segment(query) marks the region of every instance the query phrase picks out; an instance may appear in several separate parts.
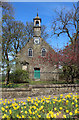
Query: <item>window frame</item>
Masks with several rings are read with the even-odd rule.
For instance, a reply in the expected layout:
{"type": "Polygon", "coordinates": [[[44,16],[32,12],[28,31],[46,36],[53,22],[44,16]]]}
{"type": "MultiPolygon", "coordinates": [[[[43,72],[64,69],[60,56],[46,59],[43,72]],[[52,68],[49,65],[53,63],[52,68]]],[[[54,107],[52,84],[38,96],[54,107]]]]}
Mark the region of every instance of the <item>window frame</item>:
{"type": "Polygon", "coordinates": [[[33,57],[33,49],[31,48],[30,47],[28,50],[28,57],[33,57]],[[29,50],[31,49],[32,53],[32,56],[29,55],[29,50]]]}
{"type": "Polygon", "coordinates": [[[42,48],[41,52],[41,56],[43,57],[47,56],[46,55],[46,51],[47,52],[46,48],[43,48],[42,48]],[[44,49],[45,49],[45,56],[43,56],[42,52],[43,50],[44,49]]]}

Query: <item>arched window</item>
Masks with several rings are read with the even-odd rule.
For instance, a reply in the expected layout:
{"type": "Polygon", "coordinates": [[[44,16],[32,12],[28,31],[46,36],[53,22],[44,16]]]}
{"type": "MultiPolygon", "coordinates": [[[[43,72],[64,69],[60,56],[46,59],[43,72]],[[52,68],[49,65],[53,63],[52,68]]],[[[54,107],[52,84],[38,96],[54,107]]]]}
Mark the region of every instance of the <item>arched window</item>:
{"type": "Polygon", "coordinates": [[[33,56],[33,52],[32,48],[29,48],[28,51],[28,56],[33,56]]]}
{"type": "Polygon", "coordinates": [[[45,56],[46,54],[46,49],[44,47],[42,50],[42,56],[45,56]]]}
{"type": "Polygon", "coordinates": [[[39,26],[39,21],[36,21],[36,26],[39,26]]]}

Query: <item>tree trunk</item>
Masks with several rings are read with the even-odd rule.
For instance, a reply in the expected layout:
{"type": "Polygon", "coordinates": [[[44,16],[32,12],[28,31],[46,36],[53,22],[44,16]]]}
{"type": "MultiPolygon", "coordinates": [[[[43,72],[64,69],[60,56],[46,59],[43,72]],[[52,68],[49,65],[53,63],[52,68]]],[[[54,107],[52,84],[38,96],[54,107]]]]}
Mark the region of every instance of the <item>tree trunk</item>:
{"type": "Polygon", "coordinates": [[[6,47],[5,55],[7,59],[7,71],[5,80],[5,84],[9,84],[9,75],[10,71],[9,60],[7,49],[6,47]]]}
{"type": "Polygon", "coordinates": [[[7,75],[7,84],[9,84],[9,76],[10,70],[8,70],[7,75]]]}
{"type": "Polygon", "coordinates": [[[10,70],[7,70],[5,81],[5,84],[9,84],[9,78],[10,70]]]}
{"type": "Polygon", "coordinates": [[[71,83],[74,84],[74,78],[75,77],[71,76],[71,83]]]}

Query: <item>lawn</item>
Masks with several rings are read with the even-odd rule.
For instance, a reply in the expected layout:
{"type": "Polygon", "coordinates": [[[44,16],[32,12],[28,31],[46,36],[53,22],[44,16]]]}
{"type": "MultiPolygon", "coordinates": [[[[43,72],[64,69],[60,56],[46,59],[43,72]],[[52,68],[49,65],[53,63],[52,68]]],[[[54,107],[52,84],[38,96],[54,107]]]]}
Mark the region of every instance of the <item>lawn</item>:
{"type": "MultiPolygon", "coordinates": [[[[32,80],[28,83],[32,85],[37,85],[50,84],[68,84],[65,80],[61,80],[57,81],[55,80],[51,81],[53,80],[47,81],[35,81],[32,80]]],[[[79,80],[77,80],[73,83],[75,84],[79,84],[79,80]]],[[[71,83],[70,82],[70,84],[71,84],[71,83]]]]}
{"type": "Polygon", "coordinates": [[[21,101],[21,102],[16,101],[15,97],[14,100],[9,100],[5,99],[3,102],[2,98],[0,104],[2,112],[2,117],[3,119],[6,118],[10,119],[11,117],[11,120],[14,118],[15,120],[21,118],[36,118],[34,119],[42,118],[46,119],[51,118],[55,119],[56,118],[78,118],[79,116],[79,94],[78,96],[76,92],[76,95],[72,95],[72,93],[70,93],[66,95],[65,96],[64,98],[62,93],[59,97],[54,96],[51,100],[50,96],[51,97],[50,95],[47,99],[47,97],[43,96],[44,97],[40,99],[36,98],[38,97],[31,99],[31,97],[28,97],[26,100],[26,102],[21,101]]]}

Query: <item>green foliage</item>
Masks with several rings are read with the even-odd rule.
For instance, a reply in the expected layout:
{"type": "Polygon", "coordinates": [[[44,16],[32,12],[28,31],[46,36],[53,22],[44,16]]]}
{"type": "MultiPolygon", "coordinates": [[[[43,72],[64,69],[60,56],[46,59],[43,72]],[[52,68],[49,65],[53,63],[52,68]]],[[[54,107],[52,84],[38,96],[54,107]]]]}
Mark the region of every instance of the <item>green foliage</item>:
{"type": "Polygon", "coordinates": [[[5,85],[3,82],[1,86],[0,84],[0,87],[5,88],[19,88],[28,87],[28,84],[30,83],[16,83],[18,84],[14,83],[10,83],[6,85],[5,85]]]}
{"type": "Polygon", "coordinates": [[[2,82],[6,81],[5,80],[5,77],[7,76],[3,75],[2,76],[2,82]]]}
{"type": "Polygon", "coordinates": [[[20,83],[29,82],[29,76],[27,71],[18,69],[16,70],[12,73],[10,75],[10,81],[14,82],[15,83],[20,83]]]}

